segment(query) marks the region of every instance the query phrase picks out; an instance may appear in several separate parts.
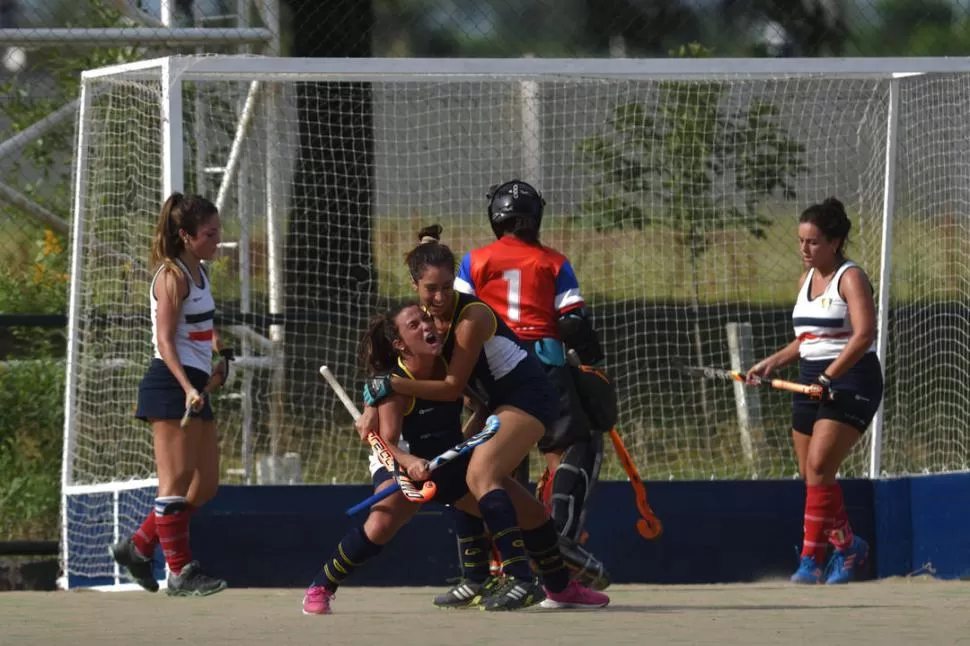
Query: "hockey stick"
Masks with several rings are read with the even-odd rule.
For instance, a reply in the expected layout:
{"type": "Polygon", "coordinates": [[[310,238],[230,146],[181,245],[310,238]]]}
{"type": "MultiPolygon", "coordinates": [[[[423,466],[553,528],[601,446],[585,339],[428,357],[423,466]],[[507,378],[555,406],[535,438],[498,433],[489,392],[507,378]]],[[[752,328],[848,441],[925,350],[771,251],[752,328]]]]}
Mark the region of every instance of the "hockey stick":
{"type": "Polygon", "coordinates": [[[648,503],[646,489],[637,469],[618,432],[613,428],[609,435],[622,466],[627,475],[635,494],[636,506],[641,516],[636,525],[638,531],[643,538],[650,540],[658,538],[663,532],[662,524],[648,503]]]}
{"type": "MultiPolygon", "coordinates": [[[[609,433],[610,438],[622,466],[634,491],[636,507],[641,517],[637,520],[636,527],[638,532],[644,539],[651,540],[658,538],[663,532],[662,524],[648,503],[646,489],[632,458],[627,450],[623,441],[616,429],[612,428],[609,433]]],[[[582,368],[581,360],[575,350],[571,349],[567,352],[567,359],[573,366],[582,368]]]]}
{"type": "MultiPolygon", "coordinates": [[[[453,460],[472,451],[476,447],[490,439],[497,433],[500,427],[499,417],[491,414],[487,419],[483,430],[457,445],[435,457],[429,462],[428,469],[431,472],[453,460]]],[[[346,510],[346,516],[352,516],[386,498],[398,491],[400,487],[396,483],[389,487],[385,488],[346,510]]]]}
{"type": "MultiPolygon", "coordinates": [[[[774,389],[803,394],[814,399],[821,399],[823,394],[823,387],[819,384],[807,385],[776,378],[766,379],[755,377],[749,380],[743,372],[709,367],[689,366],[685,364],[678,364],[678,370],[692,376],[738,382],[748,386],[759,387],[769,387],[774,389]]],[[[827,398],[831,401],[838,401],[845,398],[863,401],[869,401],[865,396],[854,393],[835,391],[830,390],[827,398]]]]}
{"type": "MultiPolygon", "coordinates": [[[[204,397],[217,387],[223,386],[228,382],[229,368],[231,362],[235,359],[233,349],[227,348],[219,352],[226,362],[225,373],[221,381],[217,385],[212,381],[211,376],[200,395],[200,404],[199,412],[204,404],[204,397]]],[[[180,427],[185,428],[189,423],[191,416],[194,411],[190,404],[185,410],[180,422],[180,427]]]]}
{"type": "MultiPolygon", "coordinates": [[[[393,475],[402,493],[410,500],[414,502],[427,502],[433,498],[436,488],[434,483],[430,481],[425,482],[422,488],[418,489],[414,482],[405,475],[399,473],[393,456],[384,440],[380,435],[370,431],[367,436],[367,440],[380,463],[393,475]]],[[[320,367],[320,372],[356,422],[362,415],[354,403],[326,365],[320,367]]]]}

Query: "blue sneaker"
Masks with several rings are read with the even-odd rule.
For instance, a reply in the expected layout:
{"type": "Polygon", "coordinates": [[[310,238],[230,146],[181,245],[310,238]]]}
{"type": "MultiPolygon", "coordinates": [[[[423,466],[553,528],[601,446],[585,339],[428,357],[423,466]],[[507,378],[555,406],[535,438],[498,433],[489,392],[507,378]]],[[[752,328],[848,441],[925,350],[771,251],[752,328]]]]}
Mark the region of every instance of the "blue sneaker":
{"type": "Polygon", "coordinates": [[[867,542],[855,535],[850,546],[843,551],[836,549],[827,567],[827,573],[826,584],[844,584],[853,580],[856,571],[865,565],[868,556],[869,546],[867,542]]]}
{"type": "Polygon", "coordinates": [[[802,556],[798,570],[793,574],[790,580],[792,583],[803,584],[817,584],[821,582],[822,578],[822,570],[815,560],[812,556],[802,556]]]}

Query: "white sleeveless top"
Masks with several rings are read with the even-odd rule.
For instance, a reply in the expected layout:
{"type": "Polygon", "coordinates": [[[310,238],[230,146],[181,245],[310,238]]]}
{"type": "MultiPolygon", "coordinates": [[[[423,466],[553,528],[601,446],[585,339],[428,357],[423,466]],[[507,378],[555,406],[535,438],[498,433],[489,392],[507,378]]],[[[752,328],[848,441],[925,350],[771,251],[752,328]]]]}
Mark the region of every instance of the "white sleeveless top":
{"type": "MultiPolygon", "coordinates": [[[[214,334],[213,324],[215,305],[205,270],[200,264],[201,287],[195,284],[186,266],[179,259],[174,260],[186,275],[189,286],[189,292],[183,301],[175,335],[175,347],[179,360],[183,366],[195,368],[211,375],[212,365],[212,342],[214,334]]],[[[154,293],[154,285],[163,267],[160,267],[151,283],[150,292],[153,356],[162,359],[158,349],[157,314],[158,303],[154,293]]]]}
{"type": "MultiPolygon", "coordinates": [[[[853,332],[847,305],[839,293],[838,287],[843,274],[850,268],[859,266],[854,262],[846,261],[839,268],[821,294],[809,300],[814,267],[808,272],[804,284],[800,290],[793,311],[793,324],[796,337],[800,340],[799,350],[800,358],[808,360],[831,360],[836,358],[846,345],[853,332]]],[[[876,348],[874,343],[866,352],[874,352],[876,348]]]]}

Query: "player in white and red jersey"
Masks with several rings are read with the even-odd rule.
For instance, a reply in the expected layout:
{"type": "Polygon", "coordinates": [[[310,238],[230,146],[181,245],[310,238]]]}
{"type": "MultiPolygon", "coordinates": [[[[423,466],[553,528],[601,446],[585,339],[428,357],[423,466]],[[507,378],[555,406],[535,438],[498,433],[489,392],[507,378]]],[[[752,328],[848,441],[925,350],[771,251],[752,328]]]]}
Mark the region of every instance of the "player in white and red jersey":
{"type": "Polygon", "coordinates": [[[167,593],[171,595],[202,596],[219,592],[227,586],[225,581],[205,574],[191,556],[188,525],[193,511],[216,495],[219,473],[219,450],[214,417],[207,393],[227,380],[232,351],[222,348],[214,326],[215,305],[208,276],[200,261],[214,258],[220,238],[220,220],[215,204],[202,197],[173,193],[162,206],[152,246],[152,263],[157,268],[149,290],[152,328],[153,357],[139,387],[136,417],[151,424],[159,486],[153,508],[133,536],[110,547],[114,559],[139,585],[152,592],[159,590],[151,567],[156,546],[160,544],[169,570],[167,593]],[[213,371],[213,355],[216,351],[223,356],[213,371]]]}
{"type": "Polygon", "coordinates": [[[881,364],[875,352],[876,329],[873,290],[863,269],[845,257],[844,251],[851,225],[841,201],[831,198],[810,207],[800,215],[798,231],[801,255],[806,268],[801,278],[793,313],[794,341],[749,369],[748,377],[766,377],[779,368],[798,360],[801,383],[822,385],[822,397],[815,399],[795,393],[792,406],[792,436],[800,472],[806,484],[803,543],[800,566],[791,579],[794,583],[847,583],[853,579],[868,559],[868,544],[852,532],[837,477],[838,471],[873,419],[883,396],[883,378],[881,364]],[[829,544],[835,548],[830,561],[825,562],[829,544]]]}
{"type": "MultiPolygon", "coordinates": [[[[612,429],[616,414],[603,422],[602,410],[595,400],[606,401],[595,394],[586,397],[577,388],[577,378],[566,360],[567,347],[576,350],[584,363],[598,365],[605,359],[587,313],[577,278],[567,256],[538,242],[545,201],[532,185],[517,179],[490,188],[488,211],[489,220],[497,241],[467,253],[461,261],[455,283],[455,290],[475,296],[490,306],[516,334],[525,349],[537,356],[560,395],[559,417],[537,444],[547,463],[539,494],[548,506],[560,536],[560,547],[570,566],[581,568],[577,579],[599,590],[609,585],[609,577],[601,563],[580,546],[589,497],[599,473],[603,450],[603,433],[612,429]]],[[[460,594],[469,584],[485,574],[482,557],[472,560],[463,556],[463,582],[435,599],[436,606],[462,605],[468,596],[460,594]]],[[[480,521],[456,511],[456,532],[463,555],[488,546],[480,521]]]]}

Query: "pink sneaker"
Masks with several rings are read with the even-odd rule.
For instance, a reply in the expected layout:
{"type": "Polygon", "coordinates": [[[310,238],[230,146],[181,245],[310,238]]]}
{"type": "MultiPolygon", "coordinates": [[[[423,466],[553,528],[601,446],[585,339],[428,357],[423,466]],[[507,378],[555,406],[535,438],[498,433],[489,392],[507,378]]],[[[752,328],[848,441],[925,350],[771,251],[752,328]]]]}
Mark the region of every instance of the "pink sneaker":
{"type": "Polygon", "coordinates": [[[545,588],[546,599],[539,603],[540,607],[549,609],[564,608],[601,608],[607,606],[610,600],[606,594],[592,590],[582,585],[575,580],[571,580],[563,591],[555,593],[545,588]]]}
{"type": "Polygon", "coordinates": [[[311,586],[307,590],[303,599],[303,614],[308,615],[318,615],[331,614],[331,609],[330,604],[334,594],[322,586],[311,586]]]}

